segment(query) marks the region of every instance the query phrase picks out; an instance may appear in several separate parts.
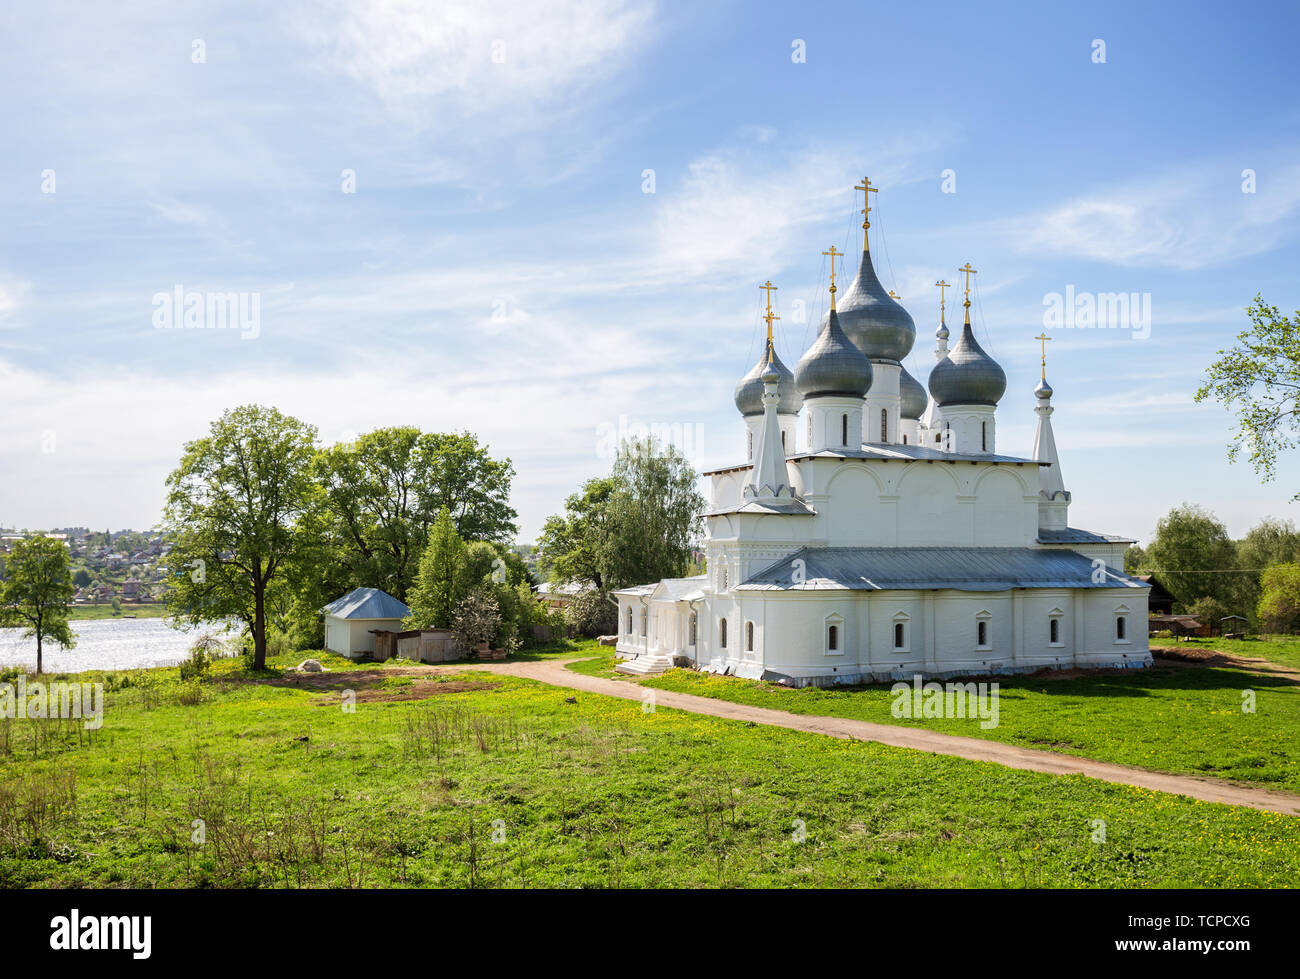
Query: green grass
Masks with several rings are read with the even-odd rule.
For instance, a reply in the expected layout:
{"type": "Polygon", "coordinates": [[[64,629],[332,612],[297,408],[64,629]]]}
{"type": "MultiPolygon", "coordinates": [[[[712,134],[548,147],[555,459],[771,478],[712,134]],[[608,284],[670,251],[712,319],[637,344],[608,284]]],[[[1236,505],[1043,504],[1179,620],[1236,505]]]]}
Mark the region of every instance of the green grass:
{"type": "Polygon", "coordinates": [[[142,603],[138,604],[123,602],[121,608],[121,614],[115,614],[110,604],[73,605],[69,607],[68,621],[78,621],[121,618],[131,616],[139,618],[159,618],[166,615],[166,605],[162,603],[142,603]]]}
{"type": "MultiPolygon", "coordinates": [[[[1300,792],[1300,684],[1294,678],[1260,675],[1228,668],[1160,667],[1121,674],[1092,674],[1073,679],[999,677],[999,723],[996,728],[982,729],[979,719],[896,719],[890,711],[896,701],[888,686],[790,689],[776,685],[679,669],[638,682],[644,685],[800,714],[832,716],[924,728],[1173,773],[1213,776],[1266,784],[1281,789],[1300,792]],[[1254,691],[1256,713],[1243,713],[1243,690],[1254,691]]],[[[590,662],[583,669],[596,672],[605,667],[590,662]]]]}
{"type": "MultiPolygon", "coordinates": [[[[0,886],[890,886],[1287,886],[1300,870],[1300,821],[1292,817],[1199,802],[1081,778],[1012,771],[999,766],[683,713],[489,674],[459,673],[427,685],[423,699],[376,701],[365,696],[408,696],[420,687],[385,674],[403,665],[354,664],[332,655],[297,653],[275,659],[264,677],[243,677],[238,661],[221,661],[201,688],[179,684],[175,668],[100,676],[111,685],[103,729],[87,734],[74,722],[14,721],[0,729],[0,886]],[[277,672],[309,655],[323,660],[333,691],[288,687],[277,672]],[[344,688],[359,690],[355,713],[341,709],[344,688]],[[203,844],[191,842],[196,818],[206,821],[203,844]],[[491,685],[467,690],[456,685],[466,678],[491,685]],[[372,685],[358,671],[382,673],[372,685]]],[[[596,652],[588,643],[540,652],[541,657],[596,652]]]]}

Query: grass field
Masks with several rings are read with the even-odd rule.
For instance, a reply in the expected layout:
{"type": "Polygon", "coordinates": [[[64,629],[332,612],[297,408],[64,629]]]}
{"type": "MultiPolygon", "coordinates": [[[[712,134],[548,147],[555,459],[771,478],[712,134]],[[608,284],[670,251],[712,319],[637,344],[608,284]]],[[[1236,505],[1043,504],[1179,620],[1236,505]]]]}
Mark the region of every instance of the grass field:
{"type": "MultiPolygon", "coordinates": [[[[1300,683],[1294,677],[1264,676],[1232,668],[1180,666],[1117,674],[1092,674],[1070,679],[1047,677],[999,677],[999,725],[985,730],[977,719],[896,719],[890,711],[895,701],[888,686],[791,689],[773,684],[678,669],[639,682],[647,686],[808,715],[821,715],[919,727],[1168,772],[1232,778],[1300,792],[1300,683]],[[1253,691],[1255,713],[1242,711],[1244,690],[1253,691]]],[[[614,659],[609,652],[574,668],[596,675],[610,675],[614,659]]],[[[1246,643],[1258,657],[1261,643],[1246,643]]]]}
{"type": "MultiPolygon", "coordinates": [[[[0,721],[0,886],[1013,886],[1281,886],[1293,884],[1300,869],[1300,819],[1205,803],[1074,777],[1053,777],[986,764],[659,709],[648,714],[635,702],[567,691],[505,676],[464,673],[434,681],[400,676],[400,664],[358,666],[328,655],[330,689],[300,690],[275,677],[245,678],[239,661],[220,661],[205,684],[181,684],[174,668],[97,677],[111,686],[103,729],[89,733],[70,721],[0,721]],[[343,711],[341,688],[356,690],[355,712],[343,711]]],[[[573,655],[573,650],[554,649],[536,655],[573,655]]],[[[281,669],[304,654],[274,660],[281,669]]]]}
{"type": "Polygon", "coordinates": [[[115,614],[110,604],[76,605],[69,607],[68,621],[79,621],[128,617],[147,618],[163,617],[166,613],[166,606],[162,603],[122,603],[120,614],[115,614]]]}

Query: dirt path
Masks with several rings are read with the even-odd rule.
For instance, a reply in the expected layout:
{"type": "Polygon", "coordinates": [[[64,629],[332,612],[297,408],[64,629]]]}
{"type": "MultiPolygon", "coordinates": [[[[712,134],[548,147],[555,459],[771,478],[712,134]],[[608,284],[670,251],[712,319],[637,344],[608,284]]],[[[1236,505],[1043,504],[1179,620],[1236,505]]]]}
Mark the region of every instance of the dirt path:
{"type": "MultiPolygon", "coordinates": [[[[1057,775],[1077,774],[1113,783],[1191,797],[1196,799],[1300,816],[1300,795],[1224,780],[1163,773],[981,739],[951,735],[928,730],[833,717],[796,714],[658,689],[654,690],[656,705],[727,719],[745,721],[845,739],[854,739],[998,764],[1017,769],[1057,775]]],[[[640,702],[645,688],[631,682],[583,675],[564,668],[573,659],[526,662],[454,664],[423,667],[430,672],[477,670],[523,677],[551,685],[640,702]]]]}

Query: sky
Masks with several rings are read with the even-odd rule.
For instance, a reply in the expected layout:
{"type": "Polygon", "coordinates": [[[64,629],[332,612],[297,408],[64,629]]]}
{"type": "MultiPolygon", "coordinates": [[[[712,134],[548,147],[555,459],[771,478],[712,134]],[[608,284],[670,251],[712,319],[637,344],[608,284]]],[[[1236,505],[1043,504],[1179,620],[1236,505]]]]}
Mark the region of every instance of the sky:
{"type": "Polygon", "coordinates": [[[1300,308],[1300,65],[1292,50],[1300,19],[1295,4],[1210,3],[782,4],[581,0],[504,4],[362,0],[338,2],[5,5],[0,25],[0,527],[148,528],[160,519],[166,475],[225,408],[269,403],[316,426],[326,445],[387,424],[472,432],[517,469],[512,495],[524,543],[584,480],[608,470],[617,436],[650,427],[673,436],[700,470],[743,461],[744,429],[731,397],[762,347],[762,281],[776,283],[777,350],[790,367],[811,342],[826,300],[828,246],[856,255],[861,246],[859,180],[873,180],[872,251],[883,282],[898,293],[918,326],[908,369],[925,383],[939,315],[937,281],[972,263],[975,335],[1009,376],[998,412],[998,451],[1031,455],[1041,332],[1052,294],[1136,293],[1151,316],[1107,328],[1049,327],[1048,370],[1072,526],[1149,540],[1157,519],[1185,500],[1209,507],[1237,537],[1264,516],[1296,519],[1300,459],[1285,458],[1272,484],[1225,455],[1234,420],[1221,406],[1192,402],[1204,370],[1248,323],[1244,310],[1257,293],[1286,312],[1300,308]],[[184,329],[185,295],[237,297],[245,318],[184,329]]]}

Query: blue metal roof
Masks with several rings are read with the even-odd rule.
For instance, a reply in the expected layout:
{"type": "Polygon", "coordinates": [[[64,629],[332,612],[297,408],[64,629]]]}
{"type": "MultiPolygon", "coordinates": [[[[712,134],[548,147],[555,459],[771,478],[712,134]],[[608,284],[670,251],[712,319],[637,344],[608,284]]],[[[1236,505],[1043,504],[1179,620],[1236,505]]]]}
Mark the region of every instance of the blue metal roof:
{"type": "Polygon", "coordinates": [[[1132,538],[1097,533],[1075,528],[1067,528],[1063,530],[1039,530],[1037,538],[1040,543],[1061,544],[1119,543],[1135,543],[1132,538]]]}
{"type": "Polygon", "coordinates": [[[1070,550],[1022,548],[948,548],[944,547],[882,548],[811,547],[803,549],[761,571],[737,587],[743,590],[802,590],[825,589],[884,590],[949,589],[968,591],[1002,591],[1018,588],[1149,588],[1148,584],[1104,567],[1097,582],[1093,580],[1093,560],[1070,550]],[[804,562],[795,576],[796,559],[804,562]]]}
{"type": "Polygon", "coordinates": [[[379,589],[371,587],[364,587],[355,589],[325,606],[322,610],[325,614],[345,619],[403,619],[411,612],[408,606],[379,589]]]}

